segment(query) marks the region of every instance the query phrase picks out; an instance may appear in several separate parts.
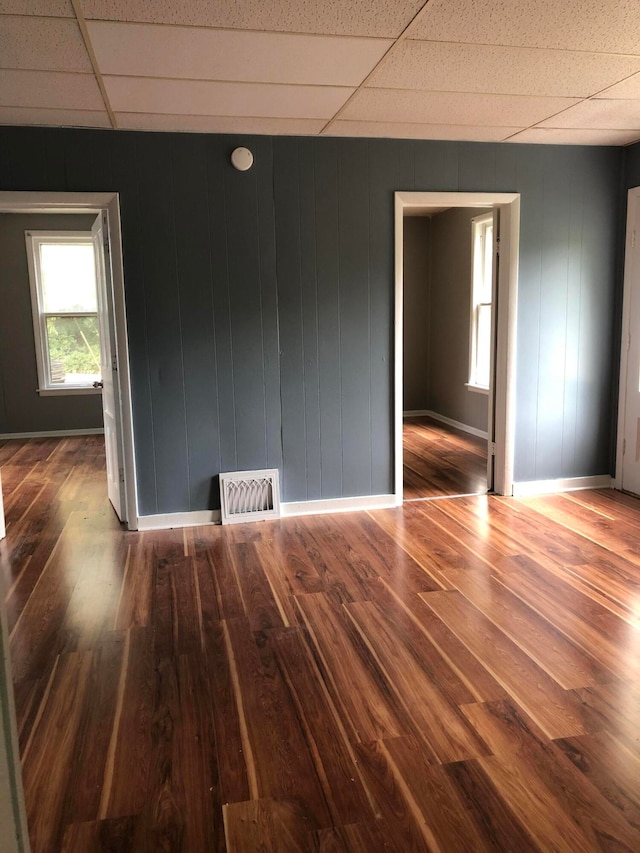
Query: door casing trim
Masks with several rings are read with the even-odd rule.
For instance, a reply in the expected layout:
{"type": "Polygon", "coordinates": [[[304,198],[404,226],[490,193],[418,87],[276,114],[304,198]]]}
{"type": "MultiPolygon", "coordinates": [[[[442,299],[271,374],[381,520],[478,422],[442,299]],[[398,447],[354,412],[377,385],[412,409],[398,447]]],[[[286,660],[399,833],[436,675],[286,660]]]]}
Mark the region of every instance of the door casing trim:
{"type": "Polygon", "coordinates": [[[138,509],[132,405],[124,282],[123,257],[119,197],[116,192],[77,192],[69,193],[32,191],[28,192],[0,191],[0,213],[98,213],[106,212],[111,253],[113,299],[113,313],[108,319],[115,329],[118,383],[120,396],[123,457],[122,463],[125,488],[125,516],[128,529],[135,531],[138,527],[138,509]]]}
{"type": "Polygon", "coordinates": [[[494,419],[495,443],[494,492],[503,495],[513,495],[516,394],[516,353],[518,270],[520,227],[520,193],[462,192],[399,192],[394,193],[395,219],[395,292],[394,328],[394,493],[397,506],[403,503],[402,436],[403,388],[403,220],[405,215],[431,207],[442,209],[457,207],[492,207],[500,210],[500,259],[497,302],[497,317],[494,419]]]}

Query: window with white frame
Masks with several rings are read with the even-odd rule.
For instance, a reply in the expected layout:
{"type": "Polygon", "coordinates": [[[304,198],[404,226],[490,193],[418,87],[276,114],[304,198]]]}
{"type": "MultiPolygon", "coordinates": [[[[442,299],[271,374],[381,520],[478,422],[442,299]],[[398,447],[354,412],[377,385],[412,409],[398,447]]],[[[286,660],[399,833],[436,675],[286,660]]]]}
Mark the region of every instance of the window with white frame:
{"type": "Polygon", "coordinates": [[[493,242],[494,236],[493,213],[488,213],[472,219],[472,289],[470,335],[470,365],[468,386],[473,390],[488,391],[490,383],[491,330],[493,266],[493,242]]]}
{"type": "Polygon", "coordinates": [[[95,393],[93,383],[101,380],[100,346],[96,278],[94,252],[91,232],[56,232],[30,231],[25,233],[29,269],[39,387],[39,394],[95,393]]]}

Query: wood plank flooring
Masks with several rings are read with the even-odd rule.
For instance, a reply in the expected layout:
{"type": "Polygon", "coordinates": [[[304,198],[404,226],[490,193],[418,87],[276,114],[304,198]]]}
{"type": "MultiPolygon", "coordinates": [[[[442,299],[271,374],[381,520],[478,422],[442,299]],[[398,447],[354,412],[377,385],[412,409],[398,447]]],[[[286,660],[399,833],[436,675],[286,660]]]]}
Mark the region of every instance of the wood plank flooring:
{"type": "Polygon", "coordinates": [[[474,494],[483,494],[487,492],[487,441],[461,431],[428,417],[406,418],[403,423],[403,494],[405,500],[474,494]]]}
{"type": "Polygon", "coordinates": [[[363,853],[382,851],[639,851],[640,832],[640,502],[614,491],[597,491],[519,500],[486,496],[405,504],[401,509],[139,534],[122,531],[106,501],[103,445],[99,437],[0,443],[8,538],[0,544],[7,594],[19,733],[33,853],[104,851],[353,851],[363,853]]]}

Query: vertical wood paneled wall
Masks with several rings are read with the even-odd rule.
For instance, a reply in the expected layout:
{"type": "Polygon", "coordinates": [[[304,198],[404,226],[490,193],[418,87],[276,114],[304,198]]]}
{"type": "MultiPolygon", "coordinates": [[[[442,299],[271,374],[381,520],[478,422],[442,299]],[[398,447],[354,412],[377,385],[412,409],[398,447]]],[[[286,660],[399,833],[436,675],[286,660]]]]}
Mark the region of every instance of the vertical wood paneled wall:
{"type": "Polygon", "coordinates": [[[118,191],[121,202],[139,492],[141,515],[214,508],[218,505],[216,474],[223,470],[281,467],[285,501],[391,492],[392,487],[393,195],[394,190],[519,191],[522,195],[518,352],[517,481],[611,472],[612,384],[615,380],[615,338],[620,184],[623,156],[620,149],[415,141],[253,137],[19,128],[0,128],[0,188],[5,190],[118,191]],[[238,143],[253,149],[255,168],[244,174],[231,169],[229,155],[238,143]]]}

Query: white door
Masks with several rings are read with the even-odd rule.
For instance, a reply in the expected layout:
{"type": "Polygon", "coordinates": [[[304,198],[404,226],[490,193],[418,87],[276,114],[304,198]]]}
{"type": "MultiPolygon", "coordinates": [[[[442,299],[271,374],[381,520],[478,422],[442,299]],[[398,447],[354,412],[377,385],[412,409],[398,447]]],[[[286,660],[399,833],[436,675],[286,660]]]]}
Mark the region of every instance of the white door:
{"type": "Polygon", "coordinates": [[[625,263],[623,323],[620,392],[618,444],[618,484],[621,489],[640,495],[640,188],[629,190],[625,263]]]}
{"type": "Polygon", "coordinates": [[[92,229],[96,274],[101,357],[102,393],[108,496],[120,521],[126,521],[126,506],[124,484],[121,409],[118,375],[117,353],[113,315],[113,295],[111,279],[111,265],[106,212],[102,212],[96,219],[92,229]]]}

